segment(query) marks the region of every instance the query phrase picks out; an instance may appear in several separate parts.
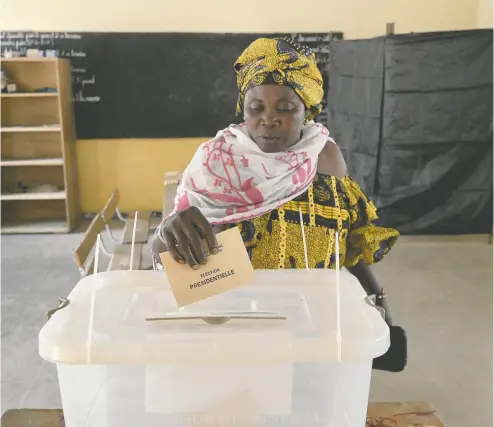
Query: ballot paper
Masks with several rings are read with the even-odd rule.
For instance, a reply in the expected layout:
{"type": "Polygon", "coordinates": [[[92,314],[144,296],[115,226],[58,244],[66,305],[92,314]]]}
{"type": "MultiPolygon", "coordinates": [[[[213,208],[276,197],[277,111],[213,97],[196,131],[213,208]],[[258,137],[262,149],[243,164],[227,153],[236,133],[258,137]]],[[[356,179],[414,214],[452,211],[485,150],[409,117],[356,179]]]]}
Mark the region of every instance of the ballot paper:
{"type": "Polygon", "coordinates": [[[168,252],[161,253],[160,257],[167,277],[178,307],[182,307],[200,301],[246,284],[252,281],[254,276],[254,271],[238,228],[235,227],[216,235],[220,250],[218,254],[212,255],[206,249],[207,257],[207,265],[200,265],[200,269],[194,270],[189,266],[177,263],[168,252]]]}

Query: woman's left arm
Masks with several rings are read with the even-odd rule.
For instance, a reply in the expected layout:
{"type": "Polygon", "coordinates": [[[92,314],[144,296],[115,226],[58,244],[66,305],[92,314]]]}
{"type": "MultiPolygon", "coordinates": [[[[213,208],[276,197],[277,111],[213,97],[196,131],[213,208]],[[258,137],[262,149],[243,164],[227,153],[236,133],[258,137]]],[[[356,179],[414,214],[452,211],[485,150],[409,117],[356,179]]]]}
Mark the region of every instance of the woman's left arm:
{"type": "Polygon", "coordinates": [[[355,266],[351,267],[347,267],[347,269],[360,283],[368,295],[376,295],[376,304],[381,307],[385,310],[385,320],[390,327],[392,324],[392,320],[383,290],[379,285],[369,265],[365,264],[364,260],[359,260],[355,266]]]}
{"type": "MultiPolygon", "coordinates": [[[[389,326],[391,326],[391,316],[382,289],[379,285],[370,267],[363,260],[359,260],[355,266],[347,268],[352,275],[355,276],[368,295],[376,294],[376,304],[385,309],[385,319],[389,326]]],[[[340,178],[344,177],[347,173],[347,166],[342,154],[337,144],[332,142],[328,141],[325,147],[321,153],[318,160],[318,172],[340,178]]]]}

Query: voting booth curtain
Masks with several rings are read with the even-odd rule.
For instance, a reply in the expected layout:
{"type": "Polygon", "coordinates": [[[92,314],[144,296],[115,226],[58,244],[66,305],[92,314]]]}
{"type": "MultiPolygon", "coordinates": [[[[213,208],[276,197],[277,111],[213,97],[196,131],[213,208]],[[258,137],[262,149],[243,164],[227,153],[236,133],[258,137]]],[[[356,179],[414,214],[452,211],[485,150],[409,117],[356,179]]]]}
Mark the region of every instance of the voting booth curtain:
{"type": "Polygon", "coordinates": [[[379,224],[397,228],[402,234],[440,234],[485,233],[492,231],[492,167],[493,120],[492,99],[493,62],[491,29],[470,31],[391,36],[359,41],[331,41],[330,73],[328,97],[330,131],[342,149],[350,172],[376,204],[379,211],[379,224]]]}

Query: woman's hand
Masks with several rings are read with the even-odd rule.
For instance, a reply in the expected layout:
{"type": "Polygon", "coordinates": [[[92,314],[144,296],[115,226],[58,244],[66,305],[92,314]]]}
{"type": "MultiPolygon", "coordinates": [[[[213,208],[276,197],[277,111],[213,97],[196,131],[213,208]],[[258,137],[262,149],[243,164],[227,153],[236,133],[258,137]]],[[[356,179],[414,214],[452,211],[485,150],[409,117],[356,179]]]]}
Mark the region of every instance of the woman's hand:
{"type": "Polygon", "coordinates": [[[385,311],[385,320],[388,326],[392,326],[392,319],[383,289],[379,285],[370,268],[370,266],[366,265],[361,259],[355,266],[351,267],[347,267],[348,271],[357,278],[360,283],[368,295],[376,295],[376,305],[383,308],[385,311]]]}
{"type": "Polygon", "coordinates": [[[199,269],[199,264],[204,265],[207,261],[207,256],[206,251],[203,245],[203,239],[206,243],[210,253],[215,254],[219,252],[218,244],[212,227],[197,207],[192,206],[182,211],[176,213],[167,218],[163,223],[161,229],[161,233],[168,252],[176,262],[183,264],[187,263],[192,269],[199,269]]]}
{"type": "Polygon", "coordinates": [[[377,306],[383,308],[385,312],[385,318],[384,316],[385,321],[388,326],[392,326],[392,319],[390,311],[387,303],[385,298],[377,298],[376,303],[377,306]]]}

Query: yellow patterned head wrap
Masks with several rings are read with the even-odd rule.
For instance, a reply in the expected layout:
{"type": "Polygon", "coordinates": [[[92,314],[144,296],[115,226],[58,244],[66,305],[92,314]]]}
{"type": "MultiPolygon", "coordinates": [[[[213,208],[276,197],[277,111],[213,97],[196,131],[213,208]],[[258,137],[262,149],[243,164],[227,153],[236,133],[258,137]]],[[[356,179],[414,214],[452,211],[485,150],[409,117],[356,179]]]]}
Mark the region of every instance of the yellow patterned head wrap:
{"type": "Polygon", "coordinates": [[[321,112],[322,107],[321,102],[324,96],[322,76],[317,66],[314,53],[307,47],[301,46],[288,38],[259,38],[249,45],[236,61],[234,67],[237,73],[237,83],[239,90],[239,95],[237,105],[237,114],[243,111],[245,95],[247,91],[252,85],[257,86],[262,84],[268,76],[272,76],[275,83],[291,87],[298,95],[304,103],[308,113],[307,119],[311,120],[321,112]]]}

